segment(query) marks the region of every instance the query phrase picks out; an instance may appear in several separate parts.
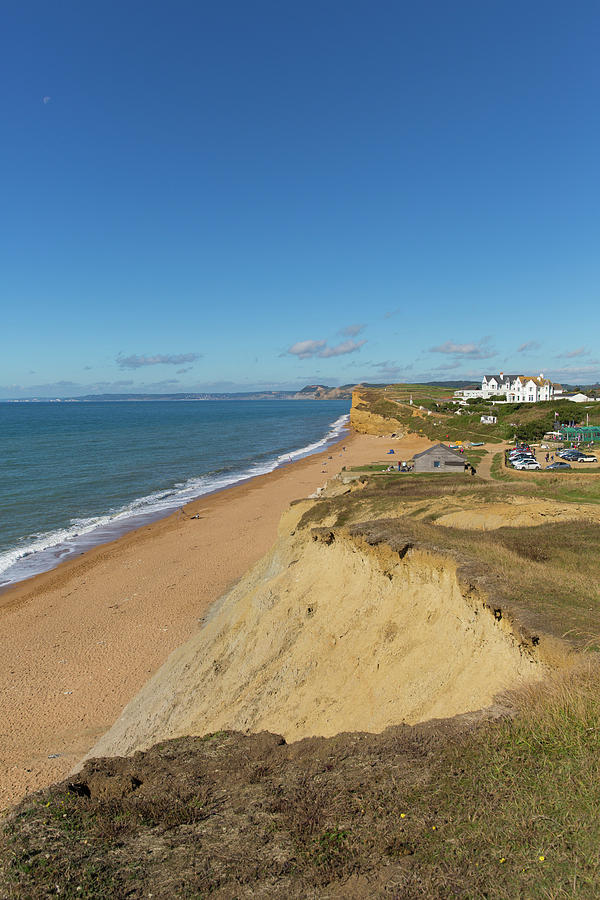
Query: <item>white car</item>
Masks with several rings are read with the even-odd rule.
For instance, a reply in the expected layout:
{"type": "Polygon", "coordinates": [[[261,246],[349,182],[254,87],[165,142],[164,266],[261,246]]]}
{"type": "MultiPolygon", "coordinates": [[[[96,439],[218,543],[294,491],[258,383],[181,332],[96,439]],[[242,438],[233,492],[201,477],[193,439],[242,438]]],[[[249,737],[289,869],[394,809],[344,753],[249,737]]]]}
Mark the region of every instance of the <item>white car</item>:
{"type": "Polygon", "coordinates": [[[513,465],[515,469],[523,470],[528,469],[541,469],[541,464],[534,459],[525,459],[523,460],[516,461],[513,465]]]}

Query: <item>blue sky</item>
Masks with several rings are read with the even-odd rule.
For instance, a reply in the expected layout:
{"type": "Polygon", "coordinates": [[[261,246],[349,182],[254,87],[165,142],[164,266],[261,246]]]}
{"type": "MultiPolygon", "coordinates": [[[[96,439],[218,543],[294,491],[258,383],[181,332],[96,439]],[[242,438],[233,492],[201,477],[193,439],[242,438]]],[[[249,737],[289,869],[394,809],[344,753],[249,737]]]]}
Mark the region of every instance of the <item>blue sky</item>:
{"type": "Polygon", "coordinates": [[[486,371],[540,372],[569,383],[599,380],[600,188],[599,4],[582,0],[575,3],[499,0],[345,2],[161,2],[23,2],[4,10],[2,36],[2,239],[0,243],[1,322],[0,397],[66,395],[98,391],[242,390],[353,382],[469,378],[486,371]]]}

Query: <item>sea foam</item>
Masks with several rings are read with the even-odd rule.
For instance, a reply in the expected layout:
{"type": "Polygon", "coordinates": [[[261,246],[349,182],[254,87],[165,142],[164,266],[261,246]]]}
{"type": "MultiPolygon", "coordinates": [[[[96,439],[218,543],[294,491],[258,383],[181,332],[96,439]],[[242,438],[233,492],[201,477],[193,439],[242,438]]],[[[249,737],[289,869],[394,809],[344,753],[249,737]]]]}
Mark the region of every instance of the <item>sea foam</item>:
{"type": "Polygon", "coordinates": [[[105,514],[86,518],[72,517],[69,527],[27,535],[14,547],[0,553],[0,586],[6,586],[51,569],[66,558],[79,554],[97,545],[112,540],[121,534],[168,514],[203,495],[224,489],[242,481],[268,473],[285,464],[306,457],[322,450],[342,437],[349,421],[349,415],[344,414],[331,423],[327,432],[321,439],[303,447],[255,463],[243,469],[231,469],[190,478],[169,488],[143,496],[105,514]]]}

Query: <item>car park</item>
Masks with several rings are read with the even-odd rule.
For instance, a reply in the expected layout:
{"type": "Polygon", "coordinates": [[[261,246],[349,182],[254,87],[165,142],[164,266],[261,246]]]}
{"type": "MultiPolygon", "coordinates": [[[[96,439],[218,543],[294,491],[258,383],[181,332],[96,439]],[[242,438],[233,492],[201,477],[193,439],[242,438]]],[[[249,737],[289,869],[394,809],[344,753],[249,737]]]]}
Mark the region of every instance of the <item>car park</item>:
{"type": "Polygon", "coordinates": [[[563,461],[557,461],[546,466],[546,470],[562,470],[571,469],[571,465],[567,462],[563,461]]]}

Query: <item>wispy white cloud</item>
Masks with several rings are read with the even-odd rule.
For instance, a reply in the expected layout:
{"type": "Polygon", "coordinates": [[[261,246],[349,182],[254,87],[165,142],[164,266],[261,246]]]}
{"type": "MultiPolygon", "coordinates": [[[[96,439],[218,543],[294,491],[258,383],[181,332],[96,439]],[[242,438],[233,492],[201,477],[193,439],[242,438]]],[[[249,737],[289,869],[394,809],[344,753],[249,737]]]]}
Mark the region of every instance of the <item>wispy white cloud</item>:
{"type": "Polygon", "coordinates": [[[300,359],[307,359],[315,357],[322,358],[330,358],[356,352],[366,343],[366,340],[356,341],[350,339],[335,346],[328,346],[327,341],[323,340],[309,340],[297,342],[287,350],[287,354],[295,355],[300,359]]]}
{"type": "Polygon", "coordinates": [[[287,349],[287,354],[296,355],[298,358],[303,359],[311,358],[316,355],[319,351],[325,347],[327,342],[324,340],[306,340],[304,341],[297,342],[287,349]]]}
{"type": "Polygon", "coordinates": [[[406,364],[399,364],[395,361],[391,360],[386,360],[379,362],[374,362],[370,363],[370,366],[376,369],[379,376],[385,378],[395,378],[402,374],[409,373],[414,367],[412,363],[406,364]]]}
{"type": "Polygon", "coordinates": [[[576,349],[559,354],[559,358],[563,358],[568,359],[581,357],[589,355],[590,351],[583,346],[576,349]]]}
{"type": "Polygon", "coordinates": [[[541,345],[540,343],[534,340],[530,340],[520,345],[517,349],[516,353],[524,353],[530,351],[534,351],[540,349],[541,345]]]}
{"type": "Polygon", "coordinates": [[[476,342],[460,343],[449,340],[440,345],[430,348],[429,352],[450,355],[456,358],[467,359],[486,359],[497,355],[497,352],[489,346],[490,338],[485,337],[476,342]]]}
{"type": "Polygon", "coordinates": [[[355,337],[365,329],[366,325],[365,323],[356,323],[358,324],[349,325],[344,328],[340,329],[339,334],[349,337],[355,337]]]}
{"type": "Polygon", "coordinates": [[[560,368],[552,368],[551,373],[552,377],[572,378],[579,380],[582,378],[588,378],[595,381],[600,378],[600,360],[590,360],[589,363],[583,366],[568,366],[560,368]]]}
{"type": "Polygon", "coordinates": [[[147,366],[162,365],[179,365],[194,362],[200,358],[200,354],[194,353],[187,353],[183,354],[157,354],[152,356],[136,355],[131,355],[127,357],[118,356],[116,360],[117,364],[121,368],[135,369],[147,366]]]}
{"type": "Polygon", "coordinates": [[[357,342],[350,339],[333,347],[326,347],[319,351],[318,356],[321,358],[335,357],[356,352],[366,343],[366,340],[362,340],[357,342]]]}

